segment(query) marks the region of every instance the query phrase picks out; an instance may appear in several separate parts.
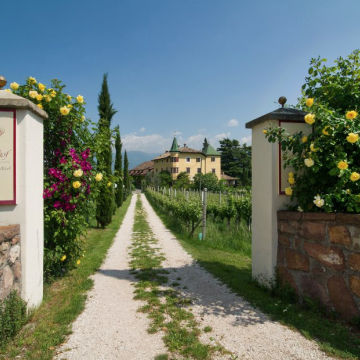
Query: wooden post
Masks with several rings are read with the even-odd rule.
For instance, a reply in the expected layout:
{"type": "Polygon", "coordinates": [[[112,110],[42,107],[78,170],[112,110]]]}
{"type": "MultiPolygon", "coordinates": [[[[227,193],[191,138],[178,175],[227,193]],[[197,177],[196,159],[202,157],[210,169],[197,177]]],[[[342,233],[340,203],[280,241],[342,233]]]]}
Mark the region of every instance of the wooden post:
{"type": "Polygon", "coordinates": [[[202,221],[202,239],[205,240],[206,230],[206,217],[207,199],[207,188],[204,188],[203,208],[202,221]]]}

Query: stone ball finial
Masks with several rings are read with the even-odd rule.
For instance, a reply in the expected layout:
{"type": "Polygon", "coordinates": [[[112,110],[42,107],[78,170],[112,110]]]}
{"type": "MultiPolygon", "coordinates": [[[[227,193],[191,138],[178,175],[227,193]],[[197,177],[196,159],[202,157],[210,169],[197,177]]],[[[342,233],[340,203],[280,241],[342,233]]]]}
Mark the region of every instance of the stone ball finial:
{"type": "Polygon", "coordinates": [[[287,100],[287,98],[283,96],[281,96],[278,100],[279,104],[283,105],[282,106],[283,108],[287,100]]]}
{"type": "Polygon", "coordinates": [[[3,88],[7,83],[7,81],[5,77],[1,76],[0,77],[0,90],[4,89],[3,88]]]}

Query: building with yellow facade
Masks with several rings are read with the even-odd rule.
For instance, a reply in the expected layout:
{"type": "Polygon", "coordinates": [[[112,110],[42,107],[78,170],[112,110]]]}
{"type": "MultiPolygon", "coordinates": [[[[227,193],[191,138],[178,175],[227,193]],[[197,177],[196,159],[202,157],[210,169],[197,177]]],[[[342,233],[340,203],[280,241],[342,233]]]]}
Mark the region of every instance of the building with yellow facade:
{"type": "Polygon", "coordinates": [[[220,181],[221,177],[221,154],[214,149],[205,138],[202,150],[197,150],[187,147],[185,143],[183,147],[179,147],[177,141],[176,137],[174,137],[171,149],[163,154],[153,159],[154,165],[154,172],[159,173],[162,171],[168,171],[172,175],[172,179],[176,180],[178,175],[182,172],[188,173],[191,180],[193,180],[194,176],[200,173],[204,174],[209,173],[214,173],[220,181]]]}

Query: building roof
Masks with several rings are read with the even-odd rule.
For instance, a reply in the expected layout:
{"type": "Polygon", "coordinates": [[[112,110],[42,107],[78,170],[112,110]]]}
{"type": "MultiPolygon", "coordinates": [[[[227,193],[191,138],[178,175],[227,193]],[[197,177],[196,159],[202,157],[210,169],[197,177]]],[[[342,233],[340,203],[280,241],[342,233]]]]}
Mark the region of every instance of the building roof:
{"type": "Polygon", "coordinates": [[[132,176],[139,176],[144,175],[149,172],[153,171],[154,166],[154,162],[152,161],[147,161],[130,170],[129,171],[129,175],[132,176]]]}
{"type": "Polygon", "coordinates": [[[207,144],[202,150],[203,153],[207,156],[221,156],[221,154],[217,151],[209,144],[207,144]]]}
{"type": "Polygon", "coordinates": [[[265,121],[270,120],[289,120],[297,122],[304,122],[304,117],[307,113],[298,109],[290,108],[283,107],[255,119],[246,123],[246,128],[250,129],[260,124],[265,121]]]}
{"type": "Polygon", "coordinates": [[[160,155],[157,157],[153,159],[153,161],[155,160],[159,160],[170,157],[170,153],[171,152],[167,151],[165,153],[160,155]]]}
{"type": "Polygon", "coordinates": [[[236,179],[238,178],[232,177],[230,176],[225,174],[221,174],[221,179],[228,181],[238,180],[236,179]]]}
{"type": "Polygon", "coordinates": [[[179,150],[181,150],[178,152],[185,153],[200,153],[198,154],[203,153],[199,150],[196,150],[188,147],[184,144],[185,146],[180,148],[179,150]]]}
{"type": "Polygon", "coordinates": [[[176,137],[174,137],[173,142],[171,147],[170,152],[179,152],[179,149],[176,137]]]}

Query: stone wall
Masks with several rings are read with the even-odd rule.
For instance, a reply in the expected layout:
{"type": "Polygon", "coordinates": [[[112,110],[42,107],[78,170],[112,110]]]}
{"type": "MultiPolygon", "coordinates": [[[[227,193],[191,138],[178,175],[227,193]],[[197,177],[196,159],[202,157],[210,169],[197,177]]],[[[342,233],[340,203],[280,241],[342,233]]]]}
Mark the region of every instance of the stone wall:
{"type": "Polygon", "coordinates": [[[0,301],[7,297],[10,291],[14,289],[21,293],[21,273],[20,250],[20,225],[11,225],[7,226],[0,226],[0,301]]]}
{"type": "Polygon", "coordinates": [[[278,273],[282,283],[286,283],[293,287],[301,299],[305,296],[319,301],[327,307],[340,313],[342,317],[348,321],[355,317],[360,316],[360,215],[352,214],[305,213],[286,211],[278,211],[278,241],[277,264],[278,273]]]}

